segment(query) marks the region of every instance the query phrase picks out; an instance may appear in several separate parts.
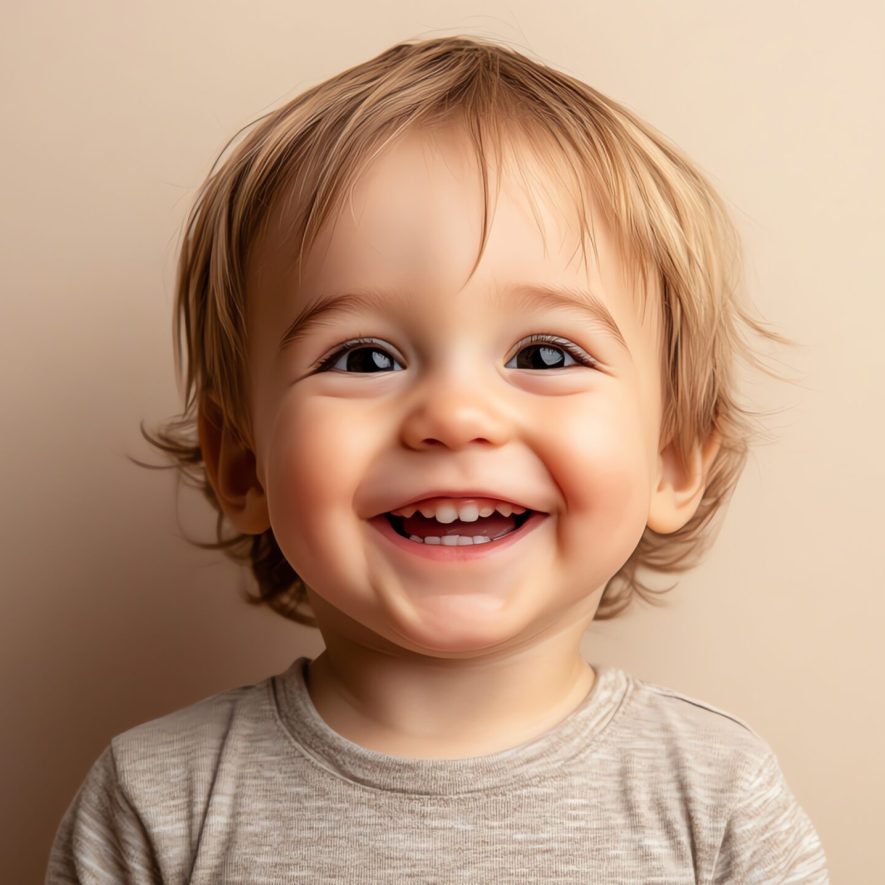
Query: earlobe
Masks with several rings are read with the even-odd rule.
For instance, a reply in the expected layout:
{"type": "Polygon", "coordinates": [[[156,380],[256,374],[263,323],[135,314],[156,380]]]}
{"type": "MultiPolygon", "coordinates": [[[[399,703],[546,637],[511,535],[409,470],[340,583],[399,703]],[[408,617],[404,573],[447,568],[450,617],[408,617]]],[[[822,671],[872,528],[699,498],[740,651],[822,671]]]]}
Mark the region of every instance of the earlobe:
{"type": "Polygon", "coordinates": [[[658,485],[653,492],[647,525],[654,531],[663,534],[675,532],[687,523],[695,513],[705,490],[710,469],[721,444],[721,438],[714,428],[703,442],[699,442],[694,446],[686,463],[682,463],[676,454],[674,444],[670,444],[660,453],[658,485]]]}
{"type": "Polygon", "coordinates": [[[254,453],[246,447],[231,433],[218,408],[207,396],[200,401],[197,421],[199,440],[207,476],[226,518],[237,531],[243,534],[259,534],[267,530],[270,524],[265,493],[258,478],[254,453]]]}

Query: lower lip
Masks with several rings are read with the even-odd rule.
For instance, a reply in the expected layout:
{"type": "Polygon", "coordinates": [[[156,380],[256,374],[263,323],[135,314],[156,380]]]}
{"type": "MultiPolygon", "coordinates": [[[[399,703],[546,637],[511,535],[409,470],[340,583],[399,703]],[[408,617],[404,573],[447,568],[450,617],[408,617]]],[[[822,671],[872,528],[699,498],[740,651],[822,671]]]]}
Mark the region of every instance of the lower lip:
{"type": "Polygon", "coordinates": [[[382,535],[396,547],[416,556],[438,562],[464,562],[485,559],[508,549],[537,528],[547,518],[548,514],[535,512],[520,528],[495,541],[469,545],[460,545],[426,544],[409,540],[396,532],[386,516],[382,515],[368,520],[382,535]]]}

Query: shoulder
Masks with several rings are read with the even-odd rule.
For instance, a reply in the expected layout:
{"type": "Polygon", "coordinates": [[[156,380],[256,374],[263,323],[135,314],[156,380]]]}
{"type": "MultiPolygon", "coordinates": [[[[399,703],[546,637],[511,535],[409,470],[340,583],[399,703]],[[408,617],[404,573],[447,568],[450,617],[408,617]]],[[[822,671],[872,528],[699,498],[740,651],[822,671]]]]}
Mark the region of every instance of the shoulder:
{"type": "Polygon", "coordinates": [[[630,676],[637,702],[668,722],[704,731],[708,729],[719,730],[740,735],[755,734],[750,725],[744,720],[733,713],[725,710],[673,688],[660,685],[634,676],[630,676]]]}
{"type": "Polygon", "coordinates": [[[142,748],[146,745],[184,746],[195,741],[216,744],[230,729],[232,725],[259,719],[265,714],[271,677],[256,683],[223,690],[165,714],[134,726],[114,737],[111,742],[114,750],[125,754],[135,747],[142,748]]]}
{"type": "Polygon", "coordinates": [[[630,688],[625,721],[626,726],[633,729],[637,740],[657,743],[671,753],[691,755],[696,764],[705,761],[725,763],[748,774],[756,771],[774,756],[773,750],[761,736],[743,719],[732,713],[678,690],[628,676],[630,688]]]}
{"type": "Polygon", "coordinates": [[[730,712],[676,690],[625,675],[626,689],[620,713],[610,739],[612,756],[623,759],[619,766],[634,808],[638,797],[653,796],[653,815],[669,814],[686,822],[692,833],[691,844],[700,848],[705,866],[715,864],[714,882],[827,882],[825,859],[818,833],[788,786],[773,749],[747,722],[730,712]]]}
{"type": "Polygon", "coordinates": [[[137,725],[113,737],[110,742],[109,753],[121,787],[141,808],[162,804],[170,791],[179,791],[186,785],[193,798],[210,793],[213,778],[223,756],[242,753],[253,744],[263,743],[259,736],[273,729],[273,706],[269,678],[260,682],[224,690],[161,716],[137,725]]]}
{"type": "Polygon", "coordinates": [[[677,808],[692,808],[715,819],[720,826],[736,804],[750,791],[762,772],[777,768],[777,760],[771,747],[749,724],[734,714],[680,691],[642,680],[619,670],[624,686],[622,702],[605,741],[609,763],[619,773],[620,781],[665,797],[677,808]]]}
{"type": "Polygon", "coordinates": [[[136,726],[113,737],[91,767],[59,825],[50,855],[47,882],[94,881],[97,873],[104,875],[103,881],[127,882],[156,881],[185,881],[218,775],[231,754],[240,756],[233,764],[246,758],[251,739],[262,733],[262,721],[266,732],[273,730],[268,680],[264,682],[223,691],[192,704],[136,726]]]}

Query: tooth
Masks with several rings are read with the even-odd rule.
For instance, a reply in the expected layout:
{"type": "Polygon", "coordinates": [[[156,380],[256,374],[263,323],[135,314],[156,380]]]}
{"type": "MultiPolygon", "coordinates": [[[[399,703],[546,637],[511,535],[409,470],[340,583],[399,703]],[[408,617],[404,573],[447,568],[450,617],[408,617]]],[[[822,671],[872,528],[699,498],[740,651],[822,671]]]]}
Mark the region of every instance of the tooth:
{"type": "Polygon", "coordinates": [[[487,504],[479,505],[472,502],[461,506],[445,503],[438,505],[426,504],[421,508],[411,505],[390,512],[395,516],[408,518],[419,512],[426,518],[431,519],[436,518],[439,522],[447,524],[459,518],[463,521],[473,522],[481,516],[486,517],[490,516],[496,511],[507,517],[526,513],[526,508],[509,504],[501,503],[491,506],[487,504]]]}
{"type": "Polygon", "coordinates": [[[448,524],[454,521],[458,518],[458,512],[454,506],[450,504],[444,504],[436,509],[436,520],[444,524],[448,524]]]}
{"type": "Polygon", "coordinates": [[[438,544],[442,543],[448,546],[454,546],[477,545],[485,543],[489,543],[491,539],[485,536],[462,536],[458,535],[442,536],[430,536],[423,538],[410,534],[409,539],[414,542],[432,544],[438,544]],[[455,539],[451,542],[442,541],[442,537],[449,537],[455,539]]]}
{"type": "Polygon", "coordinates": [[[496,506],[497,511],[506,517],[513,515],[519,515],[526,512],[526,508],[515,505],[501,503],[496,506]]]}

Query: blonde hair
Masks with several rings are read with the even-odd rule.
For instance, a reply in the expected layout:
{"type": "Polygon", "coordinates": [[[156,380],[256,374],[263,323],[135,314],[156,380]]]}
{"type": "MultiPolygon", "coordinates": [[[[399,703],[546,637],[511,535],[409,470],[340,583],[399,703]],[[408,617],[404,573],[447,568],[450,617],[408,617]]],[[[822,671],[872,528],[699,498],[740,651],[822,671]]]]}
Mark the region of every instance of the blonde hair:
{"type": "Polygon", "coordinates": [[[489,228],[487,146],[500,160],[503,133],[521,134],[553,172],[565,170],[578,203],[583,233],[595,244],[584,197],[592,194],[611,226],[622,254],[630,258],[628,274],[644,304],[651,283],[659,292],[664,344],[661,355],[663,406],[661,436],[685,460],[693,446],[714,430],[722,440],[697,511],[681,529],[661,535],[647,527],[629,559],[606,585],[596,618],[608,619],[622,611],[636,594],[650,603],[673,587],[654,591],[637,577],[639,568],[672,574],[694,568],[715,537],[712,519],[728,502],[742,472],[755,431],[754,415],[737,402],[735,368],[738,355],[770,374],[741,336],[741,324],[774,342],[793,343],[753,320],[740,301],[742,260],[740,239],[720,196],[682,152],[626,108],[578,80],[486,39],[457,36],[400,43],[370,60],[337,74],[248,125],[255,127],[216,172],[215,167],[236,136],[224,147],[197,195],[189,216],[178,262],[174,327],[176,375],[181,378],[182,321],[188,354],[184,412],[145,439],[168,455],[181,480],[201,490],[217,512],[216,543],[191,542],[206,549],[222,549],[233,561],[250,563],[259,592],[245,597],[295,621],[315,627],[303,582],[282,554],[270,529],[259,535],[223,536],[224,515],[206,475],[196,429],[199,409],[218,427],[220,421],[253,452],[248,386],[244,282],[249,253],[280,197],[287,198],[301,243],[299,258],[309,251],[322,224],[340,207],[362,168],[391,141],[412,127],[460,123],[468,129],[483,178],[485,196],[482,239],[474,271],[485,248],[489,228]]]}

